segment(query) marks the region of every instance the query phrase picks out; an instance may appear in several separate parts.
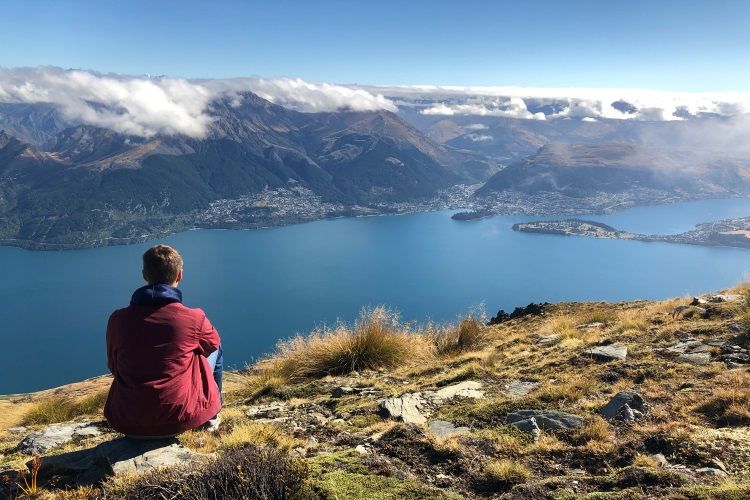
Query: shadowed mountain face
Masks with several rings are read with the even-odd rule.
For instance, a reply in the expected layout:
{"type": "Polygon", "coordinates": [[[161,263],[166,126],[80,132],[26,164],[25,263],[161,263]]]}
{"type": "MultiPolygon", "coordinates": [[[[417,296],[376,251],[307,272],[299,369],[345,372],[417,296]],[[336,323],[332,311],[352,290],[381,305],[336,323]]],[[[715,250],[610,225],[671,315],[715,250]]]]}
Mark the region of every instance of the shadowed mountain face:
{"type": "Polygon", "coordinates": [[[741,195],[750,194],[750,161],[736,158],[709,158],[691,151],[676,149],[660,149],[637,144],[610,143],[600,144],[584,144],[550,143],[533,155],[514,162],[488,180],[475,194],[482,196],[495,192],[509,190],[533,193],[552,191],[575,197],[582,197],[597,193],[620,193],[639,188],[658,190],[698,197],[704,196],[741,195]]]}
{"type": "Polygon", "coordinates": [[[327,202],[350,205],[406,201],[429,197],[439,190],[461,182],[482,182],[498,170],[494,163],[481,156],[437,144],[390,112],[299,113],[273,104],[247,92],[240,101],[225,99],[212,102],[210,112],[214,119],[205,138],[197,139],[181,136],[131,137],[106,129],[83,125],[61,127],[60,114],[46,105],[1,105],[0,113],[0,189],[0,238],[32,240],[56,238],[74,242],[77,236],[100,231],[114,219],[167,218],[206,208],[216,199],[234,199],[268,189],[303,187],[327,202]]]}

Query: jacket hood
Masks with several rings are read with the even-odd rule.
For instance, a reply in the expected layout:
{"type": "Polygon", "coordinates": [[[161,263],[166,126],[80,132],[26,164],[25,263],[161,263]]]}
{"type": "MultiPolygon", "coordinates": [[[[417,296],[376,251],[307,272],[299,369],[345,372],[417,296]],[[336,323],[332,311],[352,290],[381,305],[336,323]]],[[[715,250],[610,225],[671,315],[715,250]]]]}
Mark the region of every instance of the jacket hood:
{"type": "Polygon", "coordinates": [[[133,294],[130,303],[132,305],[160,306],[175,302],[182,302],[182,294],[180,290],[174,287],[164,284],[145,285],[138,289],[133,294]]]}

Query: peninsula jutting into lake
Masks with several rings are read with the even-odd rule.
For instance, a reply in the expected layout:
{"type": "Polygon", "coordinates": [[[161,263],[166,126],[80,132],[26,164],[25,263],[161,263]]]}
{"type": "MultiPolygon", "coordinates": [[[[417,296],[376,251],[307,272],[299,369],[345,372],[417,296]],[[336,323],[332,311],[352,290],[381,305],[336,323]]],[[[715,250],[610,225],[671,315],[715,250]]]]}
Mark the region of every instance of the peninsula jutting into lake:
{"type": "Polygon", "coordinates": [[[693,230],[671,235],[649,235],[619,230],[603,223],[577,219],[569,219],[553,221],[537,221],[513,224],[513,230],[523,232],[612,239],[635,240],[647,242],[665,242],[682,244],[750,248],[750,217],[742,217],[698,224],[693,230]]]}

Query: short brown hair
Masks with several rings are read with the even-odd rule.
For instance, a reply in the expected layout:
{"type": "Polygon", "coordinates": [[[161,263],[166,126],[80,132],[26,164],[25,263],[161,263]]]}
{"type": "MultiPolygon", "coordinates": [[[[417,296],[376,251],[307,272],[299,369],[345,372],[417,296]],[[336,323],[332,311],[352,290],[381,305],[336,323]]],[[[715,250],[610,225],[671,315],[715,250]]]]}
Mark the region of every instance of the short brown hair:
{"type": "Polygon", "coordinates": [[[182,258],[177,250],[167,245],[159,244],[147,250],[143,255],[143,274],[145,279],[151,284],[163,283],[168,284],[174,283],[183,264],[182,258]]]}

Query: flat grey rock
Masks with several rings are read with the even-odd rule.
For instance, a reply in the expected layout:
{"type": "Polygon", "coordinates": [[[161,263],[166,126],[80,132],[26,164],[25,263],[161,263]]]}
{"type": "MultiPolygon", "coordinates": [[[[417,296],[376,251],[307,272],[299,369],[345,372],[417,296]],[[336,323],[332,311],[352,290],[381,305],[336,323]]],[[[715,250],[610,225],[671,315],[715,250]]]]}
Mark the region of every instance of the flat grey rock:
{"type": "Polygon", "coordinates": [[[428,425],[429,430],[436,436],[442,438],[446,438],[459,435],[464,435],[469,434],[470,430],[468,427],[457,427],[451,422],[443,420],[431,420],[428,425]]]}
{"type": "Polygon", "coordinates": [[[551,345],[556,343],[560,340],[561,336],[558,334],[551,334],[549,335],[543,336],[538,339],[536,343],[540,345],[551,345]]]}
{"type": "Polygon", "coordinates": [[[505,392],[508,396],[513,397],[522,397],[528,394],[533,390],[540,385],[536,382],[526,381],[520,381],[511,381],[505,385],[505,392]]]}
{"type": "Polygon", "coordinates": [[[621,360],[625,360],[627,357],[627,347],[618,345],[607,345],[605,346],[599,346],[587,349],[584,353],[598,360],[604,361],[621,360]]]}
{"type": "Polygon", "coordinates": [[[424,405],[424,399],[418,394],[405,394],[400,397],[394,398],[386,398],[380,401],[381,414],[394,419],[401,420],[406,423],[423,424],[427,422],[427,418],[420,412],[424,405]]]}
{"type": "Polygon", "coordinates": [[[677,355],[687,353],[698,351],[705,351],[705,344],[701,340],[695,339],[684,339],[666,349],[666,352],[677,355]]]}
{"type": "Polygon", "coordinates": [[[708,467],[702,467],[704,468],[699,468],[694,471],[698,474],[705,476],[711,476],[715,477],[724,478],[728,477],[728,474],[724,471],[720,469],[716,468],[708,467]]]}
{"type": "Polygon", "coordinates": [[[457,397],[480,399],[484,397],[484,391],[479,390],[482,386],[481,382],[475,381],[462,381],[462,382],[444,387],[436,391],[428,397],[435,402],[440,402],[457,397]]]}
{"type": "Polygon", "coordinates": [[[705,365],[710,363],[711,358],[710,353],[706,352],[696,352],[694,353],[688,353],[680,354],[677,358],[678,361],[695,365],[705,365]]]}
{"type": "Polygon", "coordinates": [[[127,438],[120,438],[102,443],[93,448],[41,458],[40,478],[47,480],[53,477],[64,477],[78,485],[94,484],[111,475],[140,474],[157,468],[175,466],[185,466],[208,457],[184,448],[174,438],[155,440],[138,440],[127,438]]]}
{"type": "Polygon", "coordinates": [[[585,425],[585,420],[581,417],[568,413],[556,410],[519,410],[507,414],[506,419],[506,423],[528,432],[534,425],[530,421],[533,417],[535,425],[539,428],[545,430],[560,430],[577,428],[585,425]]]}
{"type": "Polygon", "coordinates": [[[18,446],[18,450],[24,454],[35,455],[40,455],[52,449],[72,441],[77,438],[79,439],[99,436],[101,432],[95,424],[89,422],[79,423],[53,424],[39,431],[31,433],[22,440],[18,446]]]}
{"type": "Polygon", "coordinates": [[[254,406],[247,409],[245,413],[249,417],[259,419],[270,419],[277,418],[286,414],[289,408],[286,403],[269,403],[271,404],[254,406]]]}
{"type": "MultiPolygon", "coordinates": [[[[642,415],[646,412],[646,405],[644,400],[641,395],[634,391],[623,391],[618,393],[600,410],[600,414],[607,420],[617,419],[622,409],[626,407],[631,410],[635,410],[642,415]]],[[[635,420],[635,414],[631,414],[634,418],[635,420]]]]}

